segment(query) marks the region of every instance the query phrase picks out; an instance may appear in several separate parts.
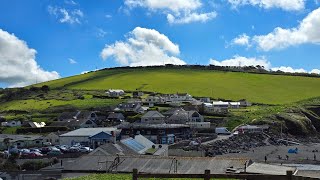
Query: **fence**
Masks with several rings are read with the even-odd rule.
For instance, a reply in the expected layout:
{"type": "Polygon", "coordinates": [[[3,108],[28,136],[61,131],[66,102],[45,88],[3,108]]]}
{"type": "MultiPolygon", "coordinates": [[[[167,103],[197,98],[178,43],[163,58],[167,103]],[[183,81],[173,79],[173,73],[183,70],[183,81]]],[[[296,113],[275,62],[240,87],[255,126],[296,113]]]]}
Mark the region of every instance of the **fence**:
{"type": "Polygon", "coordinates": [[[294,176],[292,171],[287,171],[286,175],[275,175],[255,174],[212,174],[211,175],[210,170],[206,170],[205,169],[204,174],[147,174],[139,173],[137,169],[133,169],[133,171],[132,180],[137,180],[140,178],[188,178],[192,179],[197,178],[203,178],[204,180],[208,180],[216,178],[240,179],[255,180],[271,180],[269,179],[276,180],[306,180],[304,179],[312,180],[319,179],[317,178],[302,177],[300,176],[294,176]]]}

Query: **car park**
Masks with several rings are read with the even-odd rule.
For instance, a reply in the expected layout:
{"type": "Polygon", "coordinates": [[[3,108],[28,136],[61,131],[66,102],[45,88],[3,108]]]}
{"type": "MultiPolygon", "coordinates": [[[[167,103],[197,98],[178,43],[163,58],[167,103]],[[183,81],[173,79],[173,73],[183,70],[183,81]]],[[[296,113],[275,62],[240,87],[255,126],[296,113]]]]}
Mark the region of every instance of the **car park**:
{"type": "Polygon", "coordinates": [[[52,156],[62,155],[63,153],[59,150],[60,151],[52,150],[48,152],[47,155],[52,156]]]}
{"type": "Polygon", "coordinates": [[[83,152],[88,153],[93,151],[94,150],[89,147],[80,147],[79,150],[79,152],[83,152]]]}

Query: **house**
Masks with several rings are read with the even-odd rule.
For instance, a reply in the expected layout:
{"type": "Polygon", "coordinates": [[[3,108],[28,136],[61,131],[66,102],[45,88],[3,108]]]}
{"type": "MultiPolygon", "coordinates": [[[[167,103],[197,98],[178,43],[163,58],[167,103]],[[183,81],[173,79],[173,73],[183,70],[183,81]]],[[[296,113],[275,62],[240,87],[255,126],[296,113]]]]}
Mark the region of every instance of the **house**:
{"type": "Polygon", "coordinates": [[[113,141],[113,134],[117,137],[119,133],[119,129],[118,131],[117,128],[109,127],[105,127],[101,128],[82,128],[71,131],[66,133],[59,136],[60,145],[67,145],[71,146],[75,144],[80,143],[80,144],[93,147],[95,145],[100,145],[100,144],[109,142],[113,141]]]}
{"type": "Polygon", "coordinates": [[[161,96],[165,99],[166,104],[167,103],[171,103],[182,102],[188,102],[193,100],[192,96],[190,94],[186,93],[177,93],[175,94],[166,94],[161,96]]]}
{"type": "Polygon", "coordinates": [[[133,94],[133,98],[139,98],[144,95],[144,93],[140,91],[135,91],[131,94],[133,94]]]}
{"type": "Polygon", "coordinates": [[[184,111],[184,109],[180,107],[175,107],[177,108],[172,108],[168,110],[167,111],[162,113],[164,116],[169,117],[173,115],[173,113],[174,115],[176,111],[184,111]]]}
{"type": "Polygon", "coordinates": [[[95,122],[98,120],[98,116],[95,111],[75,111],[73,112],[64,112],[58,117],[58,121],[69,121],[71,119],[89,119],[95,122]]]}
{"type": "Polygon", "coordinates": [[[12,120],[13,121],[9,121],[1,122],[1,126],[6,127],[20,127],[22,125],[21,122],[22,121],[18,121],[12,120]]]}
{"type": "Polygon", "coordinates": [[[107,120],[113,123],[120,123],[124,121],[125,119],[124,115],[121,113],[110,113],[107,118],[107,120]]]}
{"type": "Polygon", "coordinates": [[[209,103],[203,103],[203,109],[205,113],[220,113],[218,114],[223,113],[227,113],[228,111],[228,107],[225,107],[213,106],[213,104],[209,103]]]}
{"type": "Polygon", "coordinates": [[[115,110],[119,110],[122,111],[129,112],[144,113],[145,110],[142,107],[140,103],[123,103],[119,104],[115,110]]]}
{"type": "Polygon", "coordinates": [[[141,123],[147,123],[156,124],[160,124],[164,123],[165,116],[163,116],[160,112],[156,111],[149,111],[141,117],[141,123]]]}
{"type": "Polygon", "coordinates": [[[97,127],[97,125],[93,120],[89,119],[68,119],[70,120],[60,121],[56,121],[51,123],[50,126],[58,126],[67,127],[72,130],[82,128],[92,128],[97,127]]]}
{"type": "Polygon", "coordinates": [[[60,143],[59,136],[62,134],[68,133],[65,131],[58,131],[56,132],[52,132],[45,136],[43,140],[45,142],[49,142],[53,145],[59,145],[60,143]]]}
{"type": "Polygon", "coordinates": [[[202,115],[201,115],[196,111],[188,111],[183,110],[179,111],[175,111],[175,113],[166,120],[167,123],[174,124],[186,124],[188,122],[204,122],[204,119],[202,115]]]}
{"type": "Polygon", "coordinates": [[[17,146],[17,148],[21,148],[36,147],[41,147],[43,144],[43,136],[41,135],[29,135],[5,134],[0,134],[0,149],[7,149],[7,145],[4,143],[4,139],[9,139],[9,146],[17,146]]]}
{"type": "Polygon", "coordinates": [[[148,96],[145,100],[146,103],[153,104],[161,104],[165,103],[165,99],[163,97],[159,96],[150,96],[152,95],[148,96]]]}
{"type": "Polygon", "coordinates": [[[217,101],[213,101],[212,104],[213,107],[224,108],[229,108],[230,105],[229,102],[217,101]]]}
{"type": "Polygon", "coordinates": [[[229,107],[233,109],[236,109],[240,108],[240,102],[229,102],[229,107]]]}
{"type": "Polygon", "coordinates": [[[23,125],[25,127],[37,128],[41,128],[46,126],[46,123],[44,122],[38,122],[26,121],[28,122],[24,122],[23,125]]]}
{"type": "Polygon", "coordinates": [[[106,91],[107,96],[112,97],[117,97],[125,95],[125,94],[124,90],[118,89],[110,89],[106,91]]]}
{"type": "Polygon", "coordinates": [[[122,130],[121,131],[121,137],[122,139],[130,137],[132,137],[135,135],[141,134],[142,135],[151,141],[156,144],[171,144],[179,140],[186,139],[188,139],[191,135],[190,127],[188,125],[180,124],[157,124],[137,123],[133,123],[129,124],[122,124],[117,127],[122,130]]]}

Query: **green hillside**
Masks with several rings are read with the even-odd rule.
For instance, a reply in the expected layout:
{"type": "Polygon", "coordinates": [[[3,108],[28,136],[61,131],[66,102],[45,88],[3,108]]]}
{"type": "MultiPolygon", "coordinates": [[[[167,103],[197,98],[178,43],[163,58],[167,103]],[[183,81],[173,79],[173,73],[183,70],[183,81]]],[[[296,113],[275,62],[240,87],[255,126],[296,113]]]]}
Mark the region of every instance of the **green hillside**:
{"type": "Polygon", "coordinates": [[[182,68],[178,69],[162,68],[137,68],[133,69],[109,69],[61,79],[40,84],[37,86],[48,85],[52,88],[60,88],[88,90],[103,90],[111,88],[119,88],[132,91],[138,89],[144,91],[166,93],[187,92],[195,96],[207,96],[218,99],[218,98],[232,100],[246,99],[252,102],[268,104],[286,104],[295,102],[306,99],[320,96],[320,78],[312,77],[277,75],[219,71],[182,68]]]}

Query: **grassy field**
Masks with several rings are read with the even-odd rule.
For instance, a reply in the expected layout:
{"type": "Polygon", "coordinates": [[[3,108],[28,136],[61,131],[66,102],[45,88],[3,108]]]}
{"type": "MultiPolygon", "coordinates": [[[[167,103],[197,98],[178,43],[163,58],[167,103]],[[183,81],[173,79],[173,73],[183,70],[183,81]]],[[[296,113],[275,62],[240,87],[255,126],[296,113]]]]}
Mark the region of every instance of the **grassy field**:
{"type": "Polygon", "coordinates": [[[121,102],[121,100],[109,99],[99,99],[94,98],[90,99],[85,99],[83,100],[79,99],[66,101],[62,100],[52,100],[54,99],[48,100],[31,100],[33,99],[25,100],[15,100],[8,102],[7,102],[0,104],[0,107],[1,111],[16,110],[36,111],[40,111],[44,110],[48,108],[66,105],[70,105],[80,109],[87,109],[93,107],[99,107],[117,104],[121,102]]]}
{"type": "Polygon", "coordinates": [[[296,102],[301,100],[320,96],[320,78],[295,76],[260,74],[229,72],[214,71],[204,70],[178,69],[128,69],[126,70],[107,70],[89,73],[40,84],[38,86],[46,84],[53,88],[64,87],[70,89],[93,90],[102,90],[110,88],[119,88],[132,91],[137,89],[147,91],[165,93],[187,92],[195,96],[208,96],[214,98],[219,98],[231,100],[247,99],[251,102],[269,104],[286,104],[296,102]]]}

